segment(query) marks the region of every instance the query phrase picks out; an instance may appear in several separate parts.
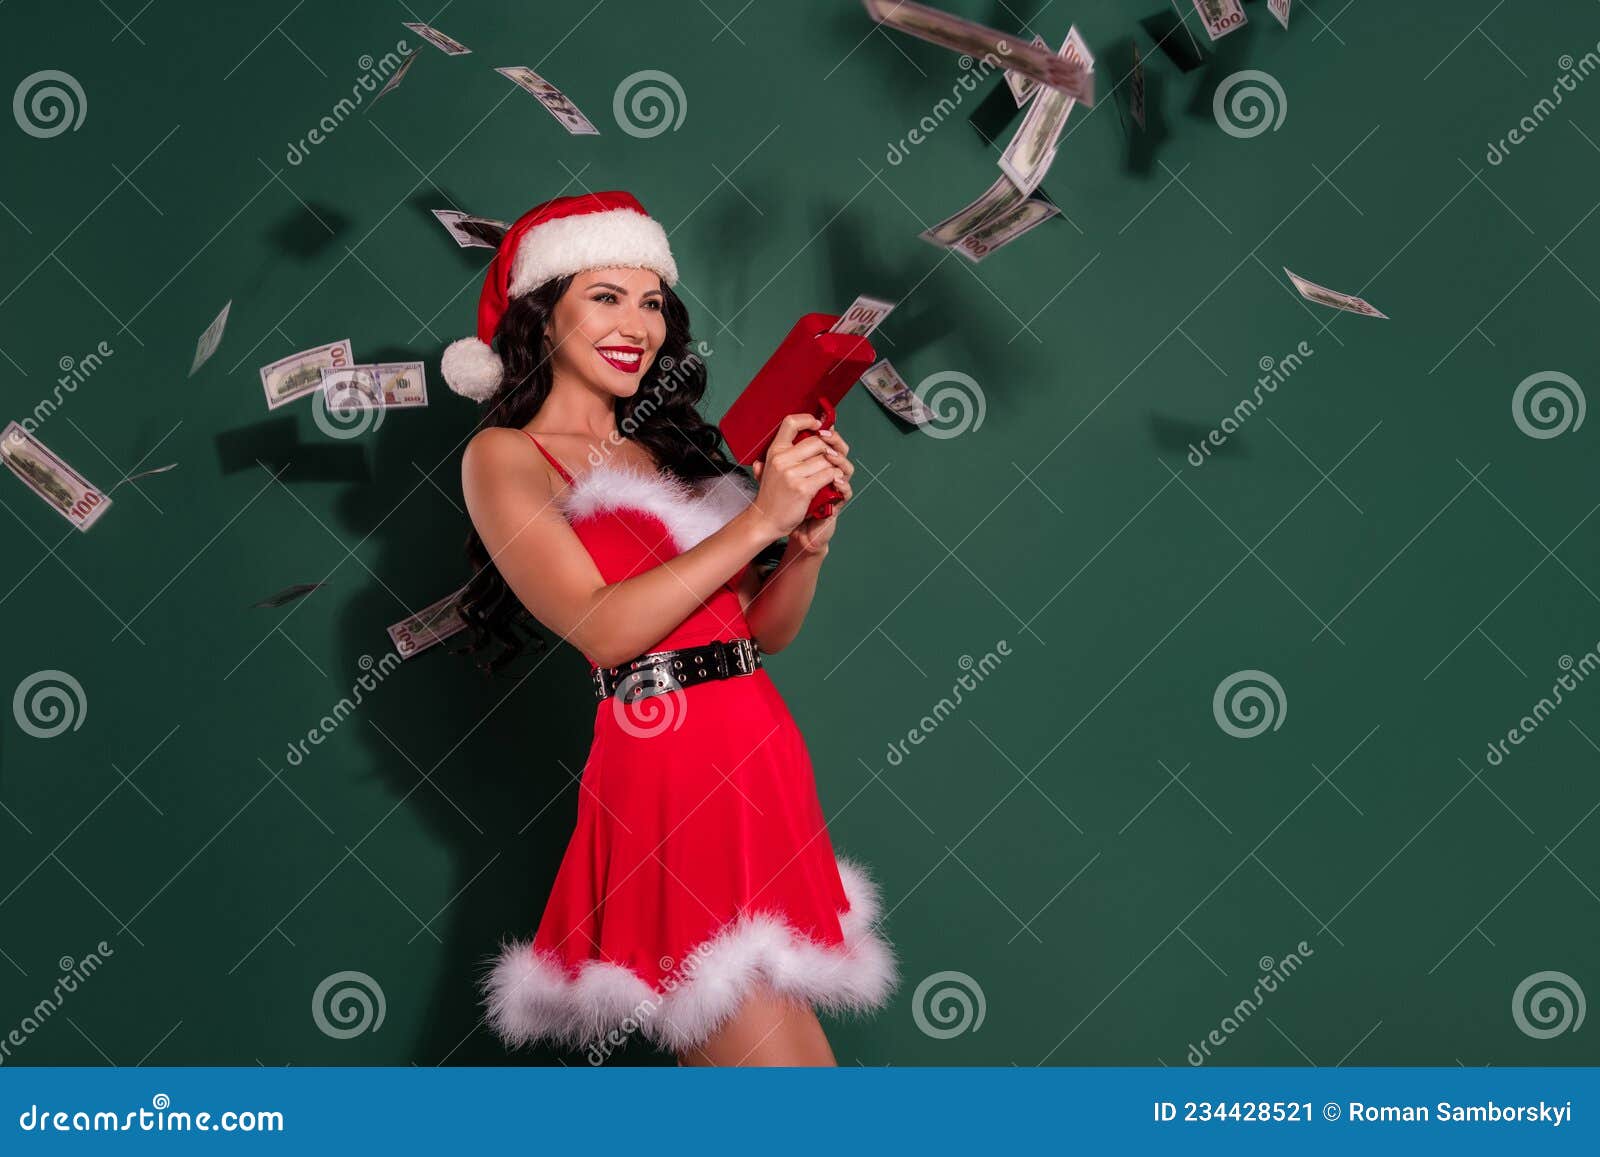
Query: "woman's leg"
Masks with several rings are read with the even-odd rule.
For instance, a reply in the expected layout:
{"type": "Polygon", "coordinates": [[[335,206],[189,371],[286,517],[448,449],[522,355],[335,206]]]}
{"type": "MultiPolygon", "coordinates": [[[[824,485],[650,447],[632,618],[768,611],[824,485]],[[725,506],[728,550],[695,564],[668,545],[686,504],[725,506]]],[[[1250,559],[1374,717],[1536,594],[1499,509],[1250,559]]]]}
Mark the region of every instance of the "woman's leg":
{"type": "Polygon", "coordinates": [[[687,1050],[679,1057],[679,1065],[712,1066],[833,1066],[837,1063],[818,1019],[808,1005],[785,998],[765,986],[754,989],[735,1015],[700,1047],[687,1050]]]}

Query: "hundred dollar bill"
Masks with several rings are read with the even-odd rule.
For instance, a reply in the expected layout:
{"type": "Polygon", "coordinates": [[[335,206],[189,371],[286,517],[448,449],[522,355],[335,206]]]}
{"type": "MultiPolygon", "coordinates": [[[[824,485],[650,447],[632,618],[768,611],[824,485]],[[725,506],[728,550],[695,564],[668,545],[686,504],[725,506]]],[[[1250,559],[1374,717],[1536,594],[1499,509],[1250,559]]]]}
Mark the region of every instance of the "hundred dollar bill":
{"type": "Polygon", "coordinates": [[[1199,14],[1211,40],[1217,40],[1247,23],[1247,18],[1243,10],[1240,0],[1193,0],[1194,6],[1199,14]]]}
{"type": "Polygon", "coordinates": [[[1144,68],[1136,40],[1132,45],[1133,57],[1133,64],[1130,80],[1130,93],[1129,97],[1130,113],[1142,130],[1146,126],[1146,92],[1144,68]]]}
{"type": "Polygon", "coordinates": [[[354,360],[349,339],[344,339],[327,345],[293,354],[260,369],[260,374],[269,410],[274,409],[311,393],[322,386],[322,369],[337,369],[352,365],[354,360]]]}
{"type": "MultiPolygon", "coordinates": [[[[1036,94],[1040,86],[1036,80],[1013,71],[1006,70],[1004,77],[1018,108],[1024,107],[1036,94]]],[[[1037,47],[1048,51],[1048,44],[1040,35],[1035,35],[1032,42],[1037,47]]]]}
{"type": "Polygon", "coordinates": [[[1284,267],[1293,284],[1303,298],[1333,308],[1380,318],[1388,317],[1361,298],[1335,291],[1306,280],[1284,267]]]}
{"type": "Polygon", "coordinates": [[[1093,77],[1086,70],[1040,46],[1022,42],[1016,37],[910,0],[863,0],[868,15],[873,20],[964,55],[982,59],[991,54],[1005,61],[1008,69],[1075,98],[1090,108],[1094,102],[1093,77]]]}
{"type": "Polygon", "coordinates": [[[920,426],[926,424],[936,416],[905,382],[886,358],[876,363],[863,373],[861,381],[875,399],[892,414],[911,424],[920,426]]]}
{"type": "Polygon", "coordinates": [[[231,299],[207,328],[198,340],[194,359],[188,376],[192,376],[214,353],[221,341],[231,306],[231,299]]]}
{"type": "MultiPolygon", "coordinates": [[[[1033,103],[999,161],[1000,168],[1016,185],[1023,195],[1029,194],[1039,185],[1054,159],[1058,142],[1076,100],[1062,93],[1051,91],[1033,103]]],[[[1094,58],[1074,25],[1059,50],[1060,57],[1070,60],[1092,74],[1094,58]]]]}
{"type": "Polygon", "coordinates": [[[598,135],[599,131],[562,91],[525,66],[496,68],[500,73],[531,94],[573,135],[598,135]]]}
{"type": "Polygon", "coordinates": [[[986,221],[971,233],[963,237],[951,247],[975,263],[980,261],[990,253],[1014,240],[1043,222],[1059,214],[1059,208],[1050,202],[1029,198],[1006,212],[986,221]]]}
{"type": "Polygon", "coordinates": [[[324,369],[321,376],[325,403],[329,409],[347,409],[373,407],[389,409],[425,407],[427,402],[424,366],[421,362],[352,365],[342,369],[324,369]]]}
{"type": "Polygon", "coordinates": [[[499,239],[509,227],[508,223],[496,220],[478,217],[456,210],[436,210],[431,211],[461,248],[478,247],[497,248],[499,239]]]}
{"type": "Polygon", "coordinates": [[[869,336],[894,308],[896,304],[860,294],[828,332],[865,336],[869,336]]]}
{"type": "Polygon", "coordinates": [[[319,582],[294,584],[277,592],[254,604],[252,608],[276,608],[301,598],[325,584],[319,582]]]}
{"type": "Polygon", "coordinates": [[[372,104],[375,105],[385,95],[399,86],[408,71],[412,66],[417,56],[417,52],[413,51],[405,56],[404,62],[388,80],[384,86],[373,99],[372,104]]]}
{"type": "Polygon", "coordinates": [[[464,587],[387,629],[396,653],[404,660],[457,633],[468,625],[459,613],[460,600],[465,591],[464,587]]]}
{"type": "Polygon", "coordinates": [[[1279,22],[1285,30],[1289,27],[1291,0],[1268,0],[1268,8],[1271,13],[1279,22]]]}
{"type": "Polygon", "coordinates": [[[19,423],[12,421],[0,433],[0,459],[25,484],[80,531],[87,531],[109,508],[113,500],[90,483],[68,464],[50,451],[19,423]]]}
{"type": "Polygon", "coordinates": [[[992,216],[1003,212],[1021,202],[1025,197],[1010,178],[1002,174],[983,194],[956,213],[919,234],[919,238],[941,248],[948,248],[992,216]]]}
{"type": "Polygon", "coordinates": [[[448,35],[424,23],[416,22],[402,22],[403,26],[413,31],[446,54],[451,56],[469,54],[471,50],[448,35]]]}

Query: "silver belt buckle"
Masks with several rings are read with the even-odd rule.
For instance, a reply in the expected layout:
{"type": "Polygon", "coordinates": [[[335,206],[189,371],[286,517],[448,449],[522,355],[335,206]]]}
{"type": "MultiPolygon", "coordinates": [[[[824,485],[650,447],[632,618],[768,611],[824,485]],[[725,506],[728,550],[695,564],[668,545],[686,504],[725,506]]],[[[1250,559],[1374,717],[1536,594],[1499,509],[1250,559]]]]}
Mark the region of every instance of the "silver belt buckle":
{"type": "Polygon", "coordinates": [[[741,638],[733,641],[733,656],[740,675],[750,674],[754,671],[756,658],[754,643],[750,638],[741,638]]]}

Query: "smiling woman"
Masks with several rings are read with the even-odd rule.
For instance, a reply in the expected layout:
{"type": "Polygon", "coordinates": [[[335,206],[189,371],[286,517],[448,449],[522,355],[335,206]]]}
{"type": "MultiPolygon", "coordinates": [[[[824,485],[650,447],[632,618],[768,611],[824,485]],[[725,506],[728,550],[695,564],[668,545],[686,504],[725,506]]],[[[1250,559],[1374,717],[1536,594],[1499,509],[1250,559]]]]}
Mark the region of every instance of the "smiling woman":
{"type": "Polygon", "coordinates": [[[467,551],[475,571],[459,605],[474,635],[469,654],[503,643],[491,671],[519,652],[518,628],[532,618],[585,654],[596,700],[593,743],[579,782],[577,824],[534,935],[503,942],[481,980],[488,1025],[509,1045],[546,1041],[609,1051],[637,1031],[689,1064],[833,1065],[834,1058],[814,1010],[863,1011],[883,1005],[898,983],[895,957],[875,927],[880,908],[876,886],[862,865],[833,851],[806,747],[761,658],[793,639],[809,608],[838,517],[807,518],[811,498],[830,481],[850,498],[848,447],[835,429],[796,442],[795,434],[821,425],[807,414],[786,417],[753,481],[727,457],[719,431],[695,410],[706,386],[664,232],[626,192],[560,198],[535,208],[508,229],[484,282],[476,336],[452,344],[442,366],[451,388],[487,404],[484,419],[462,458],[463,491],[473,525],[467,551]],[[779,539],[786,539],[774,574],[755,565],[779,539]]]}

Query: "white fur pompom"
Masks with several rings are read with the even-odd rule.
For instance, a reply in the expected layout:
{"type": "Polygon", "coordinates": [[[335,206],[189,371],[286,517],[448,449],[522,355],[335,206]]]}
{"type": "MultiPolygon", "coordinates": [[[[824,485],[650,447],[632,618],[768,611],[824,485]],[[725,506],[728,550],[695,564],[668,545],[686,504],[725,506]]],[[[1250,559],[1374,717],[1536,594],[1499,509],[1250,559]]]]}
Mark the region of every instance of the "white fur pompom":
{"type": "Polygon", "coordinates": [[[502,362],[491,346],[474,337],[468,337],[451,343],[442,354],[441,373],[452,391],[478,402],[485,401],[497,391],[502,381],[504,370],[502,362]]]}

